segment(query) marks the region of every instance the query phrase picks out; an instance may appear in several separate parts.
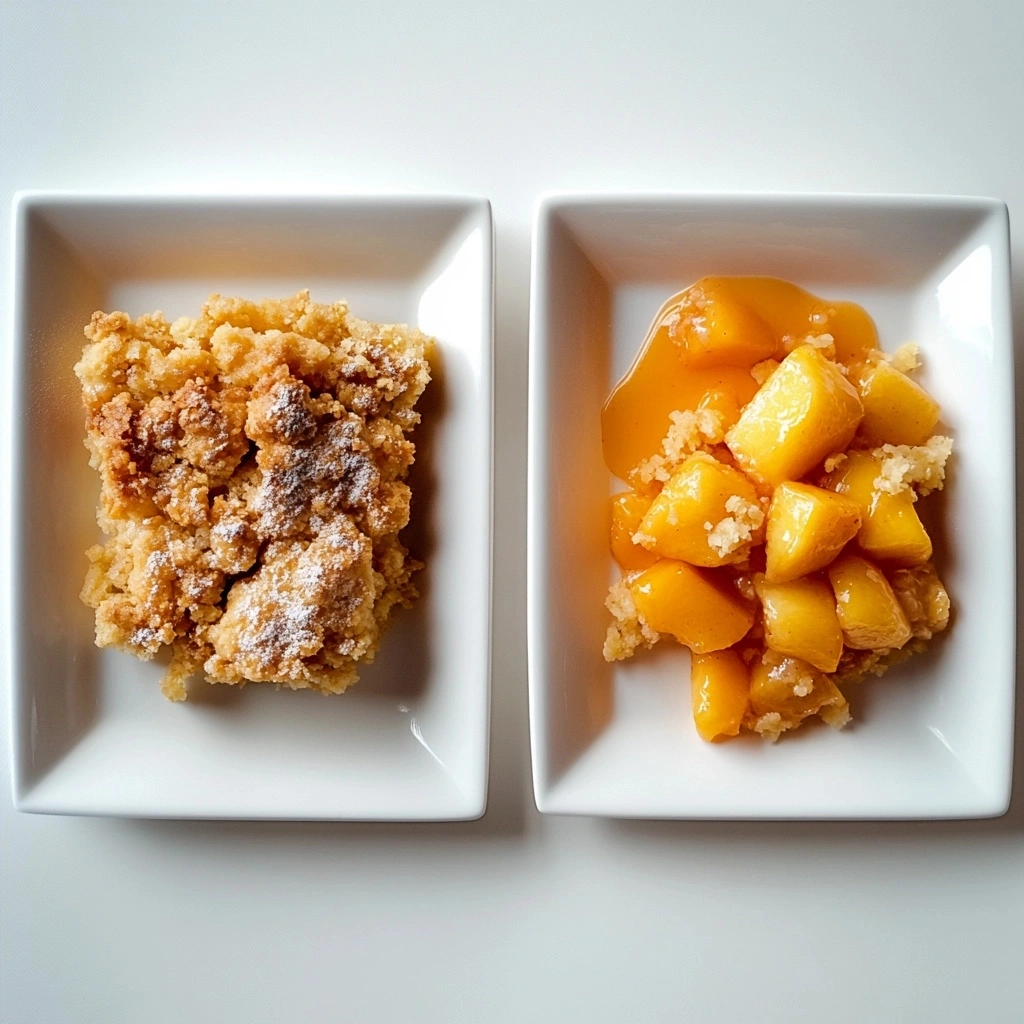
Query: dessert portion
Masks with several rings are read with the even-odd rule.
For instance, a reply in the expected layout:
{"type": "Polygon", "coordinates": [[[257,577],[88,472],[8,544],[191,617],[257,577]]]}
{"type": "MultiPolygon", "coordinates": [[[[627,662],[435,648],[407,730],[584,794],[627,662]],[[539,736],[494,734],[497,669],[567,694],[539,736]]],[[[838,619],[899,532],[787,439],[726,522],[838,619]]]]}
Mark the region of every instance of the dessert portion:
{"type": "Polygon", "coordinates": [[[132,320],[125,312],[95,313],[85,331],[88,343],[75,370],[82,384],[90,462],[102,478],[98,522],[108,540],[86,552],[91,564],[81,598],[96,611],[96,642],[149,660],[167,647],[171,656],[162,691],[173,701],[187,698],[186,680],[199,672],[215,683],[267,682],[337,694],[356,681],[358,665],[372,661],[395,605],[410,605],[417,595],[412,576],[419,567],[399,538],[409,520],[411,494],[406,479],[416,451],[408,435],[420,418],[415,406],[429,380],[432,339],[409,327],[369,323],[351,315],[345,303],[316,304],[305,290],[288,299],[256,302],[213,295],[196,318],[167,322],[159,312],[132,320]]]}
{"type": "Polygon", "coordinates": [[[920,501],[943,486],[953,440],[936,432],[940,407],[912,377],[920,362],[916,347],[908,343],[890,355],[881,350],[873,321],[859,305],[824,300],[778,278],[704,278],[664,303],[633,366],[611,394],[602,413],[603,452],[610,471],[630,486],[611,500],[611,551],[622,572],[605,600],[612,617],[603,649],[607,661],[626,659],[668,637],[690,648],[693,713],[698,733],[709,742],[749,730],[773,741],[814,716],[839,729],[850,720],[847,688],[919,651],[949,623],[950,601],[932,561],[932,542],[919,514],[920,501]]]}

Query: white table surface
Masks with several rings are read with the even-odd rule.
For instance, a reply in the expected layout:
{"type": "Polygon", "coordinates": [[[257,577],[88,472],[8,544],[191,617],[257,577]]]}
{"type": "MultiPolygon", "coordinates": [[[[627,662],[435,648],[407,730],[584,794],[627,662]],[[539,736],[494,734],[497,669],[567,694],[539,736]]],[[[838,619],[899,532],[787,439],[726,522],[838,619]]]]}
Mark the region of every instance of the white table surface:
{"type": "MultiPolygon", "coordinates": [[[[0,1021],[12,1024],[306,1021],[788,1021],[1021,1021],[1017,979],[1024,949],[1024,795],[1019,791],[1007,818],[983,823],[859,824],[628,823],[539,817],[529,792],[524,617],[525,438],[529,228],[533,197],[546,188],[780,189],[974,193],[1004,197],[1015,221],[1024,217],[1024,6],[1016,1],[701,3],[371,3],[355,5],[32,4],[8,1],[0,6],[0,191],[4,216],[18,187],[447,190],[490,196],[497,223],[497,429],[493,711],[490,811],[476,824],[409,826],[108,821],[19,815],[10,807],[5,721],[0,804],[0,1021]]],[[[1024,325],[1024,279],[1015,275],[1018,338],[1024,325]]],[[[9,237],[3,224],[4,287],[9,237]]]]}

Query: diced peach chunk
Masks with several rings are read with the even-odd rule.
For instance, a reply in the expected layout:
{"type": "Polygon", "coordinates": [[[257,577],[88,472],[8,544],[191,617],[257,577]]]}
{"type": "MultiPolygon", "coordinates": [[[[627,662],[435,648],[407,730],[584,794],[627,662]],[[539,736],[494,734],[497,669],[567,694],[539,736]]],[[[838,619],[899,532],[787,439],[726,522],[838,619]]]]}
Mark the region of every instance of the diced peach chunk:
{"type": "Polygon", "coordinates": [[[683,358],[688,365],[699,368],[714,366],[737,366],[748,367],[772,355],[776,348],[776,340],[767,324],[746,306],[715,295],[711,286],[705,289],[695,289],[694,308],[685,309],[672,335],[674,341],[683,349],[683,358]]]}
{"type": "Polygon", "coordinates": [[[768,515],[766,533],[766,578],[773,582],[786,582],[806,575],[827,565],[858,532],[862,523],[862,511],[859,503],[844,495],[806,484],[786,482],[775,489],[768,515]]]}
{"type": "Polygon", "coordinates": [[[705,567],[714,567],[741,560],[746,556],[752,544],[760,543],[763,537],[763,513],[753,485],[741,472],[718,461],[707,453],[699,452],[689,456],[655,499],[640,524],[636,539],[644,547],[662,557],[677,559],[705,567]]]}
{"type": "Polygon", "coordinates": [[[729,648],[748,632],[754,621],[754,608],[739,596],[727,575],[711,570],[695,568],[685,562],[663,559],[630,581],[630,590],[637,610],[653,631],[670,634],[697,654],[729,648]]]}
{"type": "Polygon", "coordinates": [[[736,424],[727,436],[726,442],[742,469],[773,486],[800,478],[831,453],[845,448],[852,438],[863,415],[860,397],[839,368],[810,345],[802,345],[788,355],[746,406],[736,424]]]}
{"type": "Polygon", "coordinates": [[[611,515],[610,544],[612,555],[621,568],[627,572],[647,568],[657,560],[657,555],[634,543],[632,539],[651,503],[651,499],[632,491],[627,491],[613,496],[610,503],[611,515]]]}
{"type": "Polygon", "coordinates": [[[922,445],[931,435],[939,419],[939,405],[919,384],[887,362],[880,362],[862,374],[857,384],[864,409],[864,418],[860,427],[861,435],[874,444],[922,445]]]}
{"type": "Polygon", "coordinates": [[[857,536],[857,543],[864,553],[875,559],[899,566],[910,566],[926,562],[932,555],[932,542],[916,511],[914,493],[909,489],[896,494],[878,490],[874,484],[880,473],[880,461],[868,452],[854,451],[828,476],[827,487],[856,501],[863,512],[863,522],[857,536]]]}
{"type": "Polygon", "coordinates": [[[844,697],[829,677],[805,661],[769,649],[751,666],[750,683],[750,710],[755,719],[754,730],[774,740],[782,732],[796,727],[808,716],[819,713],[833,724],[840,725],[849,717],[844,712],[847,705],[844,697]]]}
{"type": "Polygon", "coordinates": [[[691,662],[691,692],[694,721],[699,735],[706,741],[711,742],[721,738],[737,735],[748,707],[749,691],[749,671],[741,657],[734,650],[722,650],[704,654],[693,654],[691,662]]]}
{"type": "Polygon", "coordinates": [[[825,672],[834,672],[837,668],[843,647],[843,636],[836,610],[836,602],[832,590],[824,581],[816,579],[802,579],[785,583],[768,583],[760,580],[755,586],[762,605],[766,646],[782,654],[801,659],[825,672]]]}
{"type": "Polygon", "coordinates": [[[825,303],[829,311],[828,318],[827,331],[833,335],[836,353],[836,359],[846,364],[865,358],[872,351],[878,348],[878,334],[873,320],[864,308],[851,302],[825,303]]]}
{"type": "Polygon", "coordinates": [[[855,649],[873,650],[903,647],[912,635],[907,617],[886,577],[878,567],[868,560],[852,554],[843,554],[828,568],[828,575],[836,598],[836,609],[846,645],[855,649]]]}

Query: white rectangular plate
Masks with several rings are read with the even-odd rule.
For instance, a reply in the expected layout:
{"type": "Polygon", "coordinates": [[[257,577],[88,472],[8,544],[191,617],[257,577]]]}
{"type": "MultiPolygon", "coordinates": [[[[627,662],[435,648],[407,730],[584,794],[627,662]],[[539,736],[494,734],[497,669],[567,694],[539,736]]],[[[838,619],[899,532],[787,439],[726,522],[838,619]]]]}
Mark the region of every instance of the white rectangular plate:
{"type": "Polygon", "coordinates": [[[14,800],[25,811],[142,816],[415,820],[477,818],[485,807],[488,739],[491,485],[492,223],[486,200],[454,197],[267,197],[99,196],[32,193],[18,196],[14,210],[15,299],[4,442],[12,471],[8,528],[11,565],[9,652],[14,800]],[[94,647],[92,613],[78,598],[86,569],[85,548],[99,538],[94,518],[99,484],[82,443],[85,421],[73,368],[84,343],[82,329],[96,308],[195,316],[211,292],[257,298],[290,294],[307,287],[316,301],[348,300],[353,313],[366,319],[414,324],[440,340],[440,371],[422,398],[411,531],[429,566],[420,577],[421,598],[412,611],[400,610],[375,662],[351,691],[335,698],[265,686],[200,688],[195,700],[173,705],[159,694],[163,666],[94,647]]]}
{"type": "Polygon", "coordinates": [[[544,812],[667,818],[913,818],[994,816],[1006,811],[1010,790],[1014,704],[1014,452],[1008,225],[1006,206],[994,200],[945,197],[766,195],[565,195],[542,198],[536,210],[533,250],[530,355],[530,423],[528,617],[533,776],[537,806],[544,812]],[[922,384],[939,400],[956,452],[935,533],[937,564],[954,601],[953,627],[926,653],[851,693],[855,722],[842,732],[809,728],[770,747],[752,736],[715,746],[700,741],[691,722],[688,653],[669,643],[623,664],[607,665],[600,654],[608,617],[602,602],[614,572],[608,550],[606,501],[613,483],[601,457],[600,410],[612,386],[630,365],[661,302],[701,276],[763,274],[789,279],[825,297],[858,301],[874,317],[885,349],[913,339],[923,350],[922,384]]]}

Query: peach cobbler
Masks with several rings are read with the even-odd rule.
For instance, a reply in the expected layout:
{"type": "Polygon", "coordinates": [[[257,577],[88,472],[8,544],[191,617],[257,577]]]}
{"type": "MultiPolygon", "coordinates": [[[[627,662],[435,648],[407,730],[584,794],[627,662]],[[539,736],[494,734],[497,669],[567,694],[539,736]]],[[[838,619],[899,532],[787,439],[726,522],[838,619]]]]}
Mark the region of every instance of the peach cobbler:
{"type": "Polygon", "coordinates": [[[85,331],[88,343],[76,368],[87,412],[87,446],[102,482],[98,519],[107,541],[90,549],[83,600],[96,610],[96,642],[148,659],[168,648],[171,655],[162,690],[173,701],[187,698],[186,681],[198,672],[217,683],[267,682],[337,694],[357,680],[357,665],[372,661],[394,606],[413,602],[417,568],[398,536],[410,518],[410,489],[405,479],[416,453],[408,434],[420,418],[415,406],[430,377],[428,356],[434,342],[414,328],[370,323],[351,316],[345,303],[315,304],[304,291],[286,300],[255,302],[213,295],[197,317],[168,323],[159,312],[133,320],[123,312],[95,313],[85,331]]]}
{"type": "Polygon", "coordinates": [[[881,351],[873,321],[859,305],[820,299],[787,282],[770,278],[705,278],[664,303],[633,366],[608,399],[601,418],[605,459],[611,472],[631,486],[611,502],[611,552],[623,572],[605,601],[613,617],[603,648],[607,661],[622,660],[668,636],[690,649],[693,712],[698,733],[707,741],[735,735],[744,728],[773,741],[814,715],[837,728],[849,722],[847,688],[921,650],[949,621],[950,601],[931,560],[933,543],[918,513],[919,501],[943,486],[952,439],[935,433],[940,407],[911,376],[920,364],[916,346],[907,344],[891,355],[881,351]]]}

